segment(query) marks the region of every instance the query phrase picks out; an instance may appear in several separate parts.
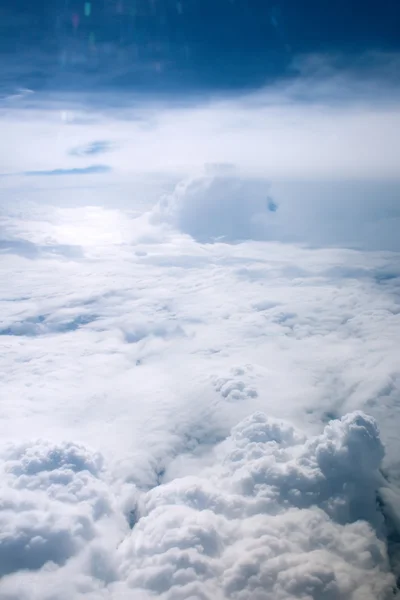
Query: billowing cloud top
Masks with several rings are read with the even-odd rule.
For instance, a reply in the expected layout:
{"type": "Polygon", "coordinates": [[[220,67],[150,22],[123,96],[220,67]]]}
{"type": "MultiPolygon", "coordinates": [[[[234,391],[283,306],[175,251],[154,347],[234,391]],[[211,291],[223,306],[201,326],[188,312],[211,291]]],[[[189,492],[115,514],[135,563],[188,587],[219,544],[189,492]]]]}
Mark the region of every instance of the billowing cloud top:
{"type": "Polygon", "coordinates": [[[383,482],[378,470],[383,457],[383,449],[375,421],[359,412],[330,423],[321,435],[309,439],[285,423],[268,418],[262,413],[255,413],[233,428],[230,436],[213,450],[212,466],[198,466],[191,475],[171,479],[147,492],[130,492],[124,506],[119,506],[100,456],[74,444],[52,445],[39,441],[30,445],[8,447],[2,456],[1,556],[2,582],[0,586],[1,597],[11,599],[84,598],[142,598],[221,599],[280,598],[387,599],[394,585],[384,542],[385,524],[376,502],[376,491],[383,482]]]}

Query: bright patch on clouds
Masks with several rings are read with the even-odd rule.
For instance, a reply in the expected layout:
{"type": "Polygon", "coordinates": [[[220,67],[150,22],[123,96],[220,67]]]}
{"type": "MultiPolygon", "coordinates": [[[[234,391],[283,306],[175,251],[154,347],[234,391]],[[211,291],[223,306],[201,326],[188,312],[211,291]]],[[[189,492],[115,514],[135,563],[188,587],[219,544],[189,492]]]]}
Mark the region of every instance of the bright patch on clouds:
{"type": "MultiPolygon", "coordinates": [[[[0,600],[137,600],[388,600],[394,597],[400,566],[399,538],[400,520],[399,406],[400,272],[396,224],[400,219],[396,182],[383,179],[394,172],[395,154],[387,168],[375,162],[374,183],[341,182],[343,157],[336,154],[333,170],[339,181],[306,181],[314,155],[315,129],[305,147],[311,152],[296,164],[304,176],[303,182],[264,176],[260,160],[253,178],[247,167],[260,148],[247,156],[248,141],[265,139],[254,132],[257,115],[248,111],[248,100],[199,109],[174,109],[142,121],[96,115],[90,120],[56,122],[53,112],[23,112],[26,141],[20,155],[9,153],[0,212],[0,327],[2,390],[0,421],[0,600]],[[195,162],[211,162],[200,175],[187,152],[188,137],[183,135],[194,118],[193,136],[200,144],[195,162]],[[91,169],[86,160],[101,152],[111,169],[74,179],[74,170],[91,169]],[[60,171],[58,177],[23,178],[17,173],[60,171]],[[41,131],[47,154],[39,155],[33,142],[41,131]],[[136,131],[134,154],[128,139],[136,131]],[[239,128],[229,133],[234,115],[239,128]]],[[[354,173],[365,172],[373,155],[352,153],[354,173]]],[[[298,118],[295,133],[310,125],[311,111],[291,105],[298,118]]],[[[270,165],[276,176],[284,166],[282,145],[270,165]]],[[[355,119],[342,108],[355,130],[361,131],[365,112],[355,119]]],[[[16,114],[4,116],[9,131],[19,132],[16,114]]],[[[328,163],[322,154],[315,176],[325,172],[328,163]]],[[[261,113],[272,118],[271,105],[263,105],[261,113]]],[[[317,115],[329,126],[324,109],[317,115]]],[[[389,118],[384,109],[376,120],[389,118]]]]}

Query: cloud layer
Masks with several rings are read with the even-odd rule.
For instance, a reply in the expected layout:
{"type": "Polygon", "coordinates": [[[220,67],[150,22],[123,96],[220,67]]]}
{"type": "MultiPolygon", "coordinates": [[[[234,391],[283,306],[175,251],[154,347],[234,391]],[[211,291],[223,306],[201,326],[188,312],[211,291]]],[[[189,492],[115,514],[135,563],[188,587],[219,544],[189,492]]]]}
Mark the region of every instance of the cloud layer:
{"type": "Polygon", "coordinates": [[[0,359],[5,395],[0,422],[2,482],[0,512],[1,597],[8,600],[49,600],[75,597],[93,600],[136,598],[334,599],[391,598],[398,555],[394,542],[400,506],[396,485],[399,481],[397,417],[400,385],[398,365],[399,307],[397,254],[339,249],[307,249],[295,245],[240,239],[255,236],[252,218],[262,207],[268,220],[279,217],[281,207],[272,213],[267,204],[268,185],[248,182],[218,168],[218,173],[183,182],[168,199],[144,214],[100,207],[63,208],[30,203],[2,209],[3,236],[20,242],[8,245],[2,259],[3,276],[9,285],[1,293],[2,316],[1,339],[7,350],[0,359]],[[222,202],[218,208],[203,204],[206,198],[222,202]],[[207,233],[207,213],[215,216],[207,233]],[[253,203],[241,200],[254,191],[253,203]],[[238,198],[230,211],[229,197],[238,198]],[[54,249],[79,248],[75,253],[54,249]],[[32,251],[20,252],[22,242],[32,251]]]}
{"type": "Polygon", "coordinates": [[[152,600],[367,600],[391,600],[399,574],[400,488],[399,437],[400,373],[399,366],[400,312],[398,140],[395,135],[399,112],[396,88],[385,101],[374,78],[362,83],[353,77],[352,93],[344,94],[350,76],[323,78],[311,60],[302,81],[247,95],[186,104],[115,106],[115,97],[85,106],[74,98],[49,98],[42,104],[24,96],[2,100],[0,153],[3,193],[0,203],[0,323],[2,395],[0,419],[0,600],[152,600]],[[102,153],[103,172],[93,172],[92,157],[102,153]],[[303,94],[315,82],[315,98],[303,94]]]}

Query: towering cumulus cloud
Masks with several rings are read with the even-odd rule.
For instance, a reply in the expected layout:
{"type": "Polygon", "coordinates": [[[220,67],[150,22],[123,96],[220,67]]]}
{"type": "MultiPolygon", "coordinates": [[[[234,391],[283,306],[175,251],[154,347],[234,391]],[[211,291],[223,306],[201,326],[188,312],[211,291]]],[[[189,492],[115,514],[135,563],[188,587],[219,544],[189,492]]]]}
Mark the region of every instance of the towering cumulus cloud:
{"type": "Polygon", "coordinates": [[[220,172],[209,169],[205,176],[185,180],[179,183],[172,194],[165,196],[154,209],[152,218],[154,222],[166,222],[173,226],[190,235],[200,242],[211,242],[217,240],[222,240],[226,242],[235,242],[248,239],[266,239],[268,235],[268,224],[272,219],[272,214],[277,210],[277,206],[268,194],[268,184],[262,180],[249,180],[243,179],[233,173],[229,173],[229,169],[224,169],[220,172]]]}
{"type": "Polygon", "coordinates": [[[255,413],[233,428],[230,436],[214,448],[212,455],[188,467],[181,464],[182,477],[172,477],[165,473],[165,482],[146,492],[132,492],[123,507],[118,507],[110,480],[99,456],[75,445],[51,446],[43,444],[8,449],[3,456],[3,481],[1,566],[4,577],[0,586],[0,597],[7,600],[35,598],[145,599],[258,600],[374,600],[391,598],[395,582],[390,570],[384,539],[385,525],[376,501],[377,490],[383,484],[379,471],[384,452],[375,420],[360,412],[356,412],[328,424],[321,435],[307,438],[289,425],[269,418],[264,413],[255,413]],[[130,505],[130,524],[127,518],[130,505]]]}

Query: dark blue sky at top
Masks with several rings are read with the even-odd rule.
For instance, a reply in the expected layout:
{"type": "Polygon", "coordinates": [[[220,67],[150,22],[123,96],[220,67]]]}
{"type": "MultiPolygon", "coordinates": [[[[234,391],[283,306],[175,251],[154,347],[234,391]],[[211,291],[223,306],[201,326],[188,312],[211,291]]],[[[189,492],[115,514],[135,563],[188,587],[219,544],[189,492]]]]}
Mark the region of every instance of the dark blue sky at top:
{"type": "Polygon", "coordinates": [[[4,92],[20,86],[35,89],[146,89],[150,90],[185,89],[236,89],[258,86],[269,80],[288,75],[295,56],[316,53],[340,55],[341,60],[351,64],[367,53],[398,51],[400,44],[400,0],[144,0],[0,0],[0,35],[1,83],[4,92]]]}

